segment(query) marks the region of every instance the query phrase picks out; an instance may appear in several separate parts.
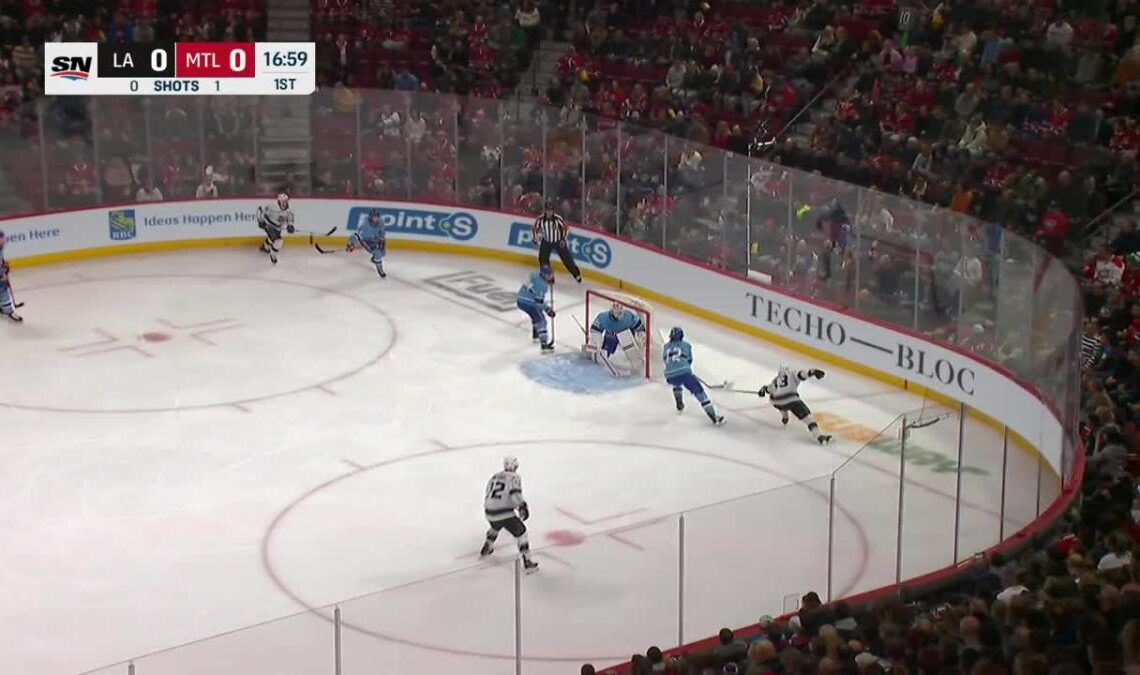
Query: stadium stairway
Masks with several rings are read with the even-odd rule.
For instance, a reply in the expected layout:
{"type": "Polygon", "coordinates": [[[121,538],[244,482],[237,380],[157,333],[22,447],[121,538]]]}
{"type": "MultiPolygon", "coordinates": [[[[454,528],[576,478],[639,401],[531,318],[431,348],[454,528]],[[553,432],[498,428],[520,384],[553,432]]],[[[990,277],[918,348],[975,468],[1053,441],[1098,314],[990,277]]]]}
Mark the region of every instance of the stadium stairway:
{"type": "MultiPolygon", "coordinates": [[[[309,97],[289,96],[268,97],[263,100],[257,151],[257,174],[259,186],[268,191],[278,191],[288,186],[296,194],[310,194],[312,185],[312,114],[309,97]]],[[[267,10],[267,39],[272,42],[309,41],[311,37],[311,21],[312,11],[309,0],[270,0],[267,10]]]]}

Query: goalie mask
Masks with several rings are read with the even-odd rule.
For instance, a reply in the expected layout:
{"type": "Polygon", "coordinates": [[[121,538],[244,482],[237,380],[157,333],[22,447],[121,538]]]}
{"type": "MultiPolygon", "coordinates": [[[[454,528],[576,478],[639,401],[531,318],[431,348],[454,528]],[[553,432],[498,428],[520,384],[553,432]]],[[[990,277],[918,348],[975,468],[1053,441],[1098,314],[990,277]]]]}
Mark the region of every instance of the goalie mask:
{"type": "Polygon", "coordinates": [[[620,318],[624,312],[624,308],[622,304],[618,302],[613,302],[610,312],[611,316],[615,318],[620,318]]]}
{"type": "Polygon", "coordinates": [[[277,204],[280,209],[285,210],[289,209],[289,196],[285,193],[280,193],[277,197],[277,204]]]}

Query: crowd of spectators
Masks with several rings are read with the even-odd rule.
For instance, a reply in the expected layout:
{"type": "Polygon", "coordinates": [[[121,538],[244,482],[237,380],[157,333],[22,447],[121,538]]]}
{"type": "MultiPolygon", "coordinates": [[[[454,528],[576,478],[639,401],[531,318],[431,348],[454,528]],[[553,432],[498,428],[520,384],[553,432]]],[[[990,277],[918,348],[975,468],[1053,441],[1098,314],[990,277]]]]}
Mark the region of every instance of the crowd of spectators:
{"type": "MultiPolygon", "coordinates": [[[[1041,336],[1065,337],[1065,328],[1006,319],[998,294],[1011,293],[1009,235],[1032,239],[1076,265],[1086,310],[1081,346],[1080,434],[1089,456],[1080,504],[1018,556],[991,555],[971,568],[964,582],[923,597],[886,597],[863,607],[825,606],[810,592],[796,614],[735,634],[725,630],[714,647],[672,656],[652,647],[624,668],[631,673],[786,675],[1056,675],[1140,673],[1140,509],[1134,477],[1140,462],[1140,233],[1131,222],[1094,252],[1085,243],[1098,215],[1135,193],[1140,135],[1140,6],[1133,0],[1097,0],[1078,6],[1053,0],[947,0],[943,2],[622,0],[559,2],[464,0],[315,0],[313,17],[321,86],[313,110],[315,194],[363,194],[535,212],[551,197],[566,219],[649,242],[739,273],[763,273],[778,285],[911,327],[999,362],[1041,384],[1067,346],[1042,343],[1041,336]],[[544,34],[557,34],[572,45],[533,105],[505,96],[522,82],[544,34]]],[[[40,45],[46,40],[244,40],[264,37],[264,5],[257,0],[0,1],[0,168],[35,208],[253,193],[259,100],[236,98],[43,99],[40,45]]],[[[1039,282],[1036,259],[1025,277],[1039,282]]]]}
{"type": "Polygon", "coordinates": [[[327,86],[405,91],[427,90],[495,98],[519,84],[522,73],[529,67],[541,36],[542,14],[533,0],[496,3],[472,0],[444,0],[436,2],[403,2],[388,0],[356,2],[314,0],[314,28],[318,49],[319,81],[327,86]]]}
{"type": "Polygon", "coordinates": [[[58,41],[141,43],[184,41],[256,41],[265,37],[265,8],[262,0],[193,0],[185,3],[166,0],[137,0],[82,2],[0,1],[0,164],[4,177],[31,209],[60,208],[102,203],[193,196],[206,174],[205,165],[213,165],[217,182],[238,194],[252,185],[254,108],[230,97],[205,100],[162,98],[155,99],[43,97],[43,43],[58,41]]]}

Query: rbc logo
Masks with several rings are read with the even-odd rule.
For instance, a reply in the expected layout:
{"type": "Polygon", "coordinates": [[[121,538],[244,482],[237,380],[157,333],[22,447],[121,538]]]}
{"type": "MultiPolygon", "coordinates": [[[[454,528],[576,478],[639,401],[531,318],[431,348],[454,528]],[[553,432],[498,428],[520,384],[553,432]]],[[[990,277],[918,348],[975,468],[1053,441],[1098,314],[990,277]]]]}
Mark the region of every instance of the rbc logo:
{"type": "Polygon", "coordinates": [[[78,56],[58,56],[52,59],[51,73],[50,77],[73,81],[87,80],[90,74],[92,68],[93,58],[89,56],[84,57],[78,56]]]}
{"type": "Polygon", "coordinates": [[[134,239],[137,234],[137,223],[134,209],[121,209],[119,210],[113,210],[108,213],[109,225],[109,233],[111,241],[124,241],[134,239]]]}
{"type": "MultiPolygon", "coordinates": [[[[591,265],[598,269],[604,269],[612,263],[612,250],[608,242],[601,238],[593,238],[571,232],[567,237],[567,242],[575,260],[591,265]]],[[[512,247],[533,249],[535,245],[531,225],[524,222],[516,222],[511,225],[508,243],[512,247]]]]}
{"type": "Polygon", "coordinates": [[[379,214],[384,231],[410,234],[453,238],[458,241],[467,241],[475,237],[478,231],[478,223],[475,217],[465,212],[446,213],[400,208],[368,207],[354,207],[349,210],[347,226],[348,231],[357,231],[368,222],[369,214],[375,209],[379,214]]]}

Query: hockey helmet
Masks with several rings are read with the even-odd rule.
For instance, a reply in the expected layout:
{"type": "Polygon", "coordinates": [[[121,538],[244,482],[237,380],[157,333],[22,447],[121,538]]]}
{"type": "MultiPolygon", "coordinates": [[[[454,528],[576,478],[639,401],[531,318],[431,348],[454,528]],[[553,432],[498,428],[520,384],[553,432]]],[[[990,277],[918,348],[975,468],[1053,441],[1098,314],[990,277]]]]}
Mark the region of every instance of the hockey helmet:
{"type": "Polygon", "coordinates": [[[379,223],[381,218],[379,209],[374,208],[369,211],[369,221],[373,224],[379,223]]]}
{"type": "Polygon", "coordinates": [[[680,341],[684,339],[684,332],[682,328],[678,326],[671,328],[669,335],[669,341],[680,341]]]}
{"type": "Polygon", "coordinates": [[[287,209],[289,205],[289,195],[283,192],[277,195],[277,203],[279,207],[283,209],[287,209]]]}
{"type": "Polygon", "coordinates": [[[503,466],[504,470],[509,472],[513,472],[517,471],[519,463],[518,458],[512,455],[509,455],[504,458],[503,462],[503,466]]]}
{"type": "Polygon", "coordinates": [[[620,317],[624,312],[624,308],[622,304],[618,301],[614,301],[611,307],[610,314],[614,317],[620,317]]]}
{"type": "Polygon", "coordinates": [[[544,279],[548,281],[552,281],[554,277],[554,273],[552,268],[548,265],[541,265],[539,269],[540,276],[544,279]]]}

